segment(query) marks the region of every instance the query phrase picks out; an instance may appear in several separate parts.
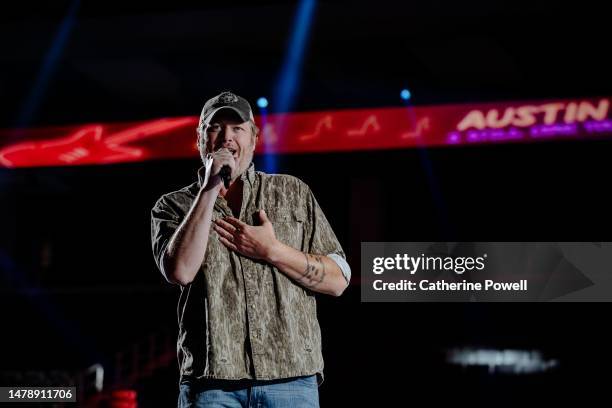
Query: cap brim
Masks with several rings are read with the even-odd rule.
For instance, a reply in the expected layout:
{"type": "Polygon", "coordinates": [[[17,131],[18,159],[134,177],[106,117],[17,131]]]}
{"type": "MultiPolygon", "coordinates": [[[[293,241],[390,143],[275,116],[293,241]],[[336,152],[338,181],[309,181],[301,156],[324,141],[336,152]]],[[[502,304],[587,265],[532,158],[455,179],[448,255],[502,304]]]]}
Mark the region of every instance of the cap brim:
{"type": "Polygon", "coordinates": [[[250,117],[246,116],[246,117],[237,109],[231,106],[224,106],[217,108],[207,115],[207,116],[202,123],[209,124],[209,122],[216,113],[222,110],[226,109],[234,111],[243,122],[245,122],[249,121],[250,117]]]}

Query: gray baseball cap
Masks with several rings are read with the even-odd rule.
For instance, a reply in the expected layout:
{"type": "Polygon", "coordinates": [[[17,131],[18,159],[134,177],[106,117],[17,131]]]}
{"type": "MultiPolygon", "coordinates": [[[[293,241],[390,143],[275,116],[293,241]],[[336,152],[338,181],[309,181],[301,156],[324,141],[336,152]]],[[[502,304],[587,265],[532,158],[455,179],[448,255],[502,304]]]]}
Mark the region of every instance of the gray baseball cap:
{"type": "Polygon", "coordinates": [[[231,109],[236,112],[241,119],[245,122],[252,120],[254,121],[254,118],[251,107],[247,100],[230,92],[226,91],[210,99],[205,103],[200,116],[198,128],[201,132],[209,122],[215,113],[223,109],[231,109]]]}

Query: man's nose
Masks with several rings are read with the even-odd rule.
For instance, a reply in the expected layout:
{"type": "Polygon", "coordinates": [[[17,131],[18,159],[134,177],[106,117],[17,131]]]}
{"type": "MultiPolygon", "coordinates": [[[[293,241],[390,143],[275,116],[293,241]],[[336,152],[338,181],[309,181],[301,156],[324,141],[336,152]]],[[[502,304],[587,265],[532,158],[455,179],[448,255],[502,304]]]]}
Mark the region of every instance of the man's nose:
{"type": "Polygon", "coordinates": [[[223,126],[221,130],[220,134],[219,134],[222,145],[224,145],[229,142],[232,142],[234,138],[234,133],[231,128],[230,126],[223,126]]]}

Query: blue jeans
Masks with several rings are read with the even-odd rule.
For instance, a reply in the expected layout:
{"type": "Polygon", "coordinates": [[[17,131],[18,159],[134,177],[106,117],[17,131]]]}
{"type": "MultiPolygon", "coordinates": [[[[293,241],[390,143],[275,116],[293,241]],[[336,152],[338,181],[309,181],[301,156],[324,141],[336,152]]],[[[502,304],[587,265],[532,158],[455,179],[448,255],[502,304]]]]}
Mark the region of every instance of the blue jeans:
{"type": "Polygon", "coordinates": [[[178,404],[178,408],[215,408],[219,407],[236,408],[319,408],[317,380],[315,374],[310,376],[296,377],[287,379],[266,381],[250,380],[213,380],[183,381],[180,385],[180,390],[178,404]]]}

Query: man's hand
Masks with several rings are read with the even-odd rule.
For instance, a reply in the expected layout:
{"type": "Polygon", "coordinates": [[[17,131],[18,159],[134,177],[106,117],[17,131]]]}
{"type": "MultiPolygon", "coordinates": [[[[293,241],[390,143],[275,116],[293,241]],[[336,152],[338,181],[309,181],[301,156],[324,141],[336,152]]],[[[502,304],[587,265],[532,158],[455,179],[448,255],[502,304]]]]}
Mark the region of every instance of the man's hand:
{"type": "Polygon", "coordinates": [[[264,210],[259,210],[259,217],[262,225],[257,226],[251,226],[233,217],[227,217],[215,221],[214,229],[220,236],[220,241],[228,248],[250,258],[259,259],[268,261],[271,253],[278,242],[275,235],[274,229],[264,210]]]}
{"type": "Polygon", "coordinates": [[[215,176],[219,175],[221,168],[226,165],[230,167],[233,175],[236,165],[235,159],[229,149],[225,148],[221,148],[214,152],[213,153],[213,162],[211,170],[211,176],[215,176]]]}
{"type": "Polygon", "coordinates": [[[340,296],[346,287],[347,283],[341,270],[337,263],[328,256],[307,254],[293,248],[280,242],[276,238],[272,223],[267,217],[264,210],[259,210],[260,226],[251,226],[233,217],[228,217],[215,221],[214,229],[219,235],[220,241],[228,248],[250,258],[261,259],[274,266],[288,277],[297,283],[311,290],[336,296],[340,296]]]}
{"type": "Polygon", "coordinates": [[[222,185],[222,181],[220,175],[221,170],[225,165],[229,166],[233,175],[236,165],[235,159],[229,149],[225,148],[221,148],[211,154],[208,154],[204,165],[199,171],[200,178],[207,181],[202,187],[208,190],[214,188],[218,188],[222,185]],[[208,163],[208,158],[212,158],[212,163],[208,163]]]}

